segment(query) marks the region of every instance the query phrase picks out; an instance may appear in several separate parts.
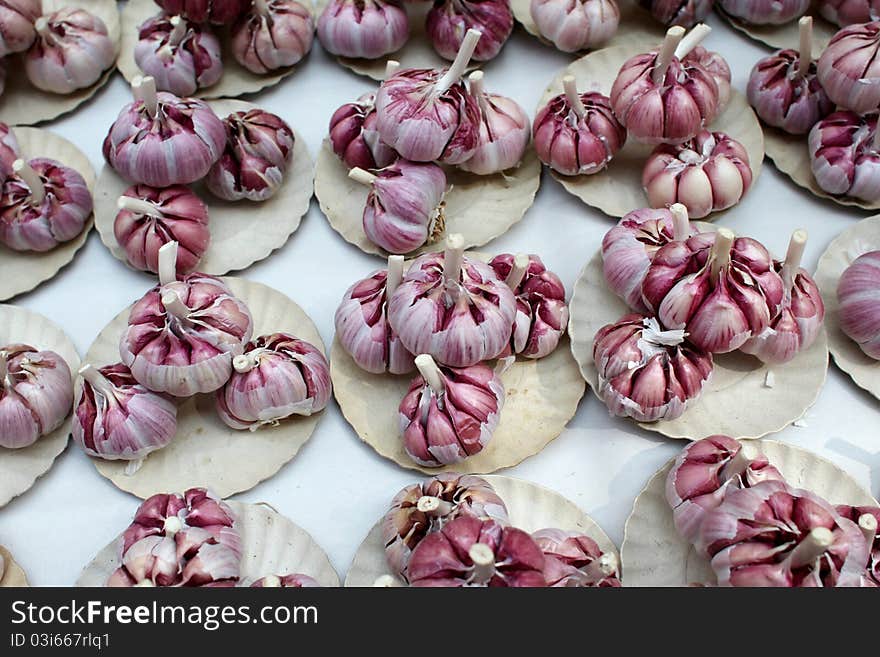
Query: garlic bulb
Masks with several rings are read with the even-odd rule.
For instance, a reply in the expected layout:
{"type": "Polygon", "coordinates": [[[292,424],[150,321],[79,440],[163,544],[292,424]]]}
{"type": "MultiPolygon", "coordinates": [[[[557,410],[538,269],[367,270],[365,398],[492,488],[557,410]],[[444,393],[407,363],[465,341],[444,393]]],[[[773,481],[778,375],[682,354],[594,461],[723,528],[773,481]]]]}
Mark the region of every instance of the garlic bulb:
{"type": "Polygon", "coordinates": [[[0,242],[12,250],[44,252],[49,251],[81,234],[92,212],[93,204],[91,194],[85,181],[78,172],[54,160],[43,158],[36,158],[26,162],[20,159],[14,161],[12,166],[13,174],[4,182],[0,196],[0,242]]]}
{"type": "Polygon", "coordinates": [[[880,251],[871,251],[856,258],[842,274],[838,283],[837,292],[839,307],[839,318],[841,330],[856,343],[866,355],[876,360],[880,360],[880,292],[880,251]]]}
{"type": "Polygon", "coordinates": [[[819,0],[818,8],[822,16],[827,20],[841,27],[859,23],[866,23],[877,20],[880,16],[880,0],[819,0]]]}
{"type": "Polygon", "coordinates": [[[705,20],[711,12],[714,4],[714,0],[640,0],[640,4],[649,10],[655,19],[667,27],[678,26],[689,28],[705,20]]]}
{"type": "Polygon", "coordinates": [[[258,74],[262,74],[296,64],[310,51],[313,39],[314,25],[310,10],[295,0],[253,0],[253,4],[249,11],[241,16],[231,30],[231,50],[236,61],[251,72],[258,74]]]}
{"type": "Polygon", "coordinates": [[[235,526],[236,518],[229,506],[203,488],[191,488],[183,494],[157,494],[145,500],[138,509],[131,524],[123,534],[120,549],[121,566],[111,575],[106,585],[111,587],[142,586],[182,587],[205,586],[234,586],[239,578],[242,553],[241,537],[235,526]]]}
{"type": "Polygon", "coordinates": [[[846,505],[838,505],[834,508],[840,515],[856,523],[862,532],[870,551],[862,583],[862,587],[880,587],[880,534],[878,534],[878,525],[880,525],[880,508],[872,506],[863,506],[857,507],[846,505]]]}
{"type": "Polygon", "coordinates": [[[313,578],[307,575],[299,573],[280,576],[276,575],[269,575],[255,581],[251,584],[251,588],[299,588],[320,587],[321,585],[313,578]]]}
{"type": "Polygon", "coordinates": [[[403,47],[409,37],[410,32],[408,16],[401,0],[330,0],[319,17],[317,27],[318,38],[325,50],[330,53],[341,57],[375,59],[396,51],[403,47]]]}
{"type": "Polygon", "coordinates": [[[104,71],[115,65],[116,47],[108,34],[107,28],[101,18],[82,9],[63,8],[55,12],[38,18],[34,25],[38,35],[24,57],[24,70],[30,82],[41,90],[58,94],[69,94],[79,89],[88,87],[98,81],[104,71]]]}
{"type": "Polygon", "coordinates": [[[45,350],[40,351],[28,345],[14,344],[0,347],[0,447],[8,449],[19,449],[33,444],[41,437],[57,429],[69,414],[73,403],[73,384],[69,367],[62,357],[53,351],[45,350]]]}
{"type": "Polygon", "coordinates": [[[1,0],[0,5],[0,57],[4,57],[10,54],[24,51],[32,44],[36,36],[34,24],[42,13],[41,0],[1,0]]]}
{"type": "Polygon", "coordinates": [[[549,528],[532,532],[531,537],[544,554],[544,564],[543,573],[549,587],[581,587],[604,588],[622,586],[618,577],[618,561],[614,553],[604,553],[595,541],[587,535],[574,531],[549,528]]]}
{"type": "Polygon", "coordinates": [[[843,195],[871,202],[880,200],[880,131],[878,127],[878,112],[860,115],[850,111],[837,111],[816,123],[810,132],[808,140],[812,172],[819,187],[829,194],[843,195]]]}
{"type": "Polygon", "coordinates": [[[876,110],[880,107],[880,60],[875,56],[880,43],[880,20],[868,23],[852,25],[837,32],[819,58],[817,70],[818,79],[830,99],[841,109],[848,109],[860,114],[876,110]]]}
{"type": "Polygon", "coordinates": [[[482,477],[452,473],[441,473],[423,483],[407,486],[394,497],[388,511],[381,522],[382,536],[387,563],[394,573],[406,579],[408,562],[413,549],[428,535],[438,530],[456,518],[466,516],[481,519],[493,519],[503,526],[509,522],[506,506],[490,484],[482,477]]]}
{"type": "Polygon", "coordinates": [[[615,0],[530,0],[530,14],[540,34],[563,52],[575,52],[587,49],[592,49],[606,42],[616,33],[620,19],[620,11],[615,0]]]}
{"type": "Polygon", "coordinates": [[[537,113],[533,127],[534,143],[539,159],[553,170],[563,175],[593,174],[603,170],[625,143],[628,133],[613,114],[609,98],[597,92],[578,93],[574,76],[567,75],[563,79],[564,93],[553,98],[537,113]]]}
{"type": "Polygon", "coordinates": [[[543,575],[544,556],[541,550],[527,533],[519,529],[503,526],[493,520],[482,520],[471,517],[459,517],[423,539],[414,549],[409,562],[408,572],[411,585],[417,587],[542,587],[547,585],[543,575]]]}
{"type": "Polygon", "coordinates": [[[167,15],[179,15],[193,23],[198,24],[231,25],[250,5],[252,0],[157,0],[157,4],[162,8],[167,15]]]}
{"type": "Polygon", "coordinates": [[[730,99],[732,73],[726,60],[720,53],[709,50],[698,44],[684,59],[688,62],[698,64],[711,74],[718,88],[718,114],[726,107],[730,99]]]}
{"type": "Polygon", "coordinates": [[[252,333],[253,322],[249,311],[243,302],[236,298],[221,279],[195,272],[178,279],[175,270],[177,242],[170,242],[159,250],[159,284],[146,293],[131,309],[127,327],[120,338],[120,353],[122,362],[129,367],[136,380],[150,390],[182,397],[215,391],[228,381],[233,372],[233,358],[241,354],[252,333]]]}
{"type": "Polygon", "coordinates": [[[177,428],[177,406],[164,396],[151,392],[137,382],[127,367],[119,363],[98,369],[90,365],[84,366],[79,373],[83,380],[81,393],[75,408],[75,420],[72,427],[73,439],[88,455],[111,460],[135,460],[143,458],[155,450],[163,448],[174,438],[177,428]]]}
{"type": "Polygon", "coordinates": [[[209,87],[219,81],[223,71],[220,41],[209,29],[189,22],[179,16],[168,16],[160,14],[149,19],[140,25],[138,39],[134,49],[135,62],[140,70],[146,75],[152,76],[156,82],[157,89],[181,96],[190,96],[201,88],[209,87]]]}
{"type": "Polygon", "coordinates": [[[413,260],[402,282],[391,297],[388,308],[388,321],[406,349],[415,354],[429,354],[440,363],[454,367],[466,367],[498,356],[509,342],[516,313],[516,301],[513,293],[487,264],[463,256],[463,240],[459,234],[448,236],[445,252],[424,254],[413,260]]]}
{"type": "Polygon", "coordinates": [[[428,13],[426,20],[426,32],[436,52],[445,59],[453,60],[462,45],[464,36],[471,28],[480,31],[481,37],[473,54],[473,60],[481,62],[488,61],[496,57],[512,33],[514,22],[513,14],[508,0],[437,0],[428,13]]]}
{"type": "Polygon", "coordinates": [[[803,15],[810,8],[811,0],[718,0],[720,8],[726,13],[747,23],[758,25],[780,25],[791,21],[803,15]]]}
{"type": "Polygon", "coordinates": [[[414,250],[426,243],[442,213],[442,202],[447,186],[446,176],[442,168],[432,163],[420,163],[399,159],[391,165],[372,173],[356,167],[350,171],[349,177],[370,188],[363,214],[363,227],[368,240],[391,254],[404,254],[414,250]]]}
{"type": "Polygon", "coordinates": [[[15,160],[19,159],[19,146],[15,135],[7,124],[0,122],[0,193],[2,193],[2,187],[8,177],[13,175],[13,165],[15,160]]]}
{"type": "Polygon", "coordinates": [[[216,403],[217,412],[223,422],[234,429],[255,431],[266,425],[276,426],[283,420],[295,415],[309,416],[324,409],[329,401],[331,390],[329,364],[323,354],[311,344],[286,333],[281,332],[256,338],[245,347],[244,352],[233,359],[234,371],[226,384],[217,392],[216,403]]]}
{"type": "Polygon", "coordinates": [[[741,200],[751,186],[752,176],[748,153],[742,144],[724,133],[702,130],[692,139],[680,144],[659,144],[645,162],[642,175],[642,184],[652,207],[664,207],[678,202],[686,207],[691,218],[698,219],[733,206],[741,200]]]}
{"type": "Polygon", "coordinates": [[[220,158],[226,143],[224,124],[204,101],[191,98],[180,98],[166,92],[156,92],[154,79],[136,77],[131,84],[135,100],[124,107],[112,125],[103,143],[103,154],[108,163],[124,178],[132,182],[161,187],[194,182],[205,177],[212,165],[220,158]]]}
{"type": "Polygon", "coordinates": [[[350,168],[356,167],[367,170],[383,168],[392,164],[397,158],[397,153],[379,139],[376,127],[377,117],[375,110],[375,94],[370,93],[362,96],[355,102],[344,104],[335,111],[330,120],[329,133],[330,143],[334,152],[350,168]]]}

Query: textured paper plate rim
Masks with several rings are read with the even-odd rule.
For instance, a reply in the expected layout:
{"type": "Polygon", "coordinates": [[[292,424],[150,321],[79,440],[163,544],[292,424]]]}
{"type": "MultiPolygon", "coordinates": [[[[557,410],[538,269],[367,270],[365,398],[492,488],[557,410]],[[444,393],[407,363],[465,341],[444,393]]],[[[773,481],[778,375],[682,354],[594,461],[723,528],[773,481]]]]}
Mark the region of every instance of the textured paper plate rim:
{"type": "MultiPolygon", "coordinates": [[[[797,18],[782,25],[768,25],[764,26],[750,25],[725,12],[717,2],[715,6],[717,14],[723,18],[730,26],[754,40],[776,49],[799,49],[799,27],[797,18]]],[[[840,28],[823,18],[816,8],[812,7],[804,15],[813,17],[813,53],[816,58],[825,48],[830,40],[840,28]]]]}
{"type": "MultiPolygon", "coordinates": [[[[619,557],[617,548],[600,526],[574,503],[555,491],[537,484],[520,479],[501,475],[488,475],[484,477],[493,486],[507,506],[512,526],[531,532],[546,528],[558,528],[571,531],[580,531],[594,539],[603,552],[612,552],[619,557]]],[[[381,517],[359,547],[345,579],[345,587],[371,587],[378,576],[388,574],[381,534],[381,517]]],[[[394,577],[397,584],[404,585],[401,579],[394,577]]]]}
{"type": "MultiPolygon", "coordinates": [[[[635,500],[633,509],[626,522],[621,550],[622,562],[622,581],[625,586],[686,586],[695,580],[690,578],[697,576],[709,578],[696,580],[711,584],[714,580],[707,561],[697,555],[691,546],[675,530],[672,513],[665,499],[665,479],[675,459],[671,459],[653,476],[635,500]]],[[[800,447],[773,440],[762,439],[755,441],[756,445],[795,487],[812,490],[834,504],[870,505],[877,506],[877,502],[864,487],[845,471],[830,461],[800,447]]]]}
{"type": "Polygon", "coordinates": [[[0,575],[0,588],[9,587],[29,587],[26,575],[22,568],[15,562],[10,552],[4,547],[0,545],[0,554],[5,564],[5,570],[0,575]]]}

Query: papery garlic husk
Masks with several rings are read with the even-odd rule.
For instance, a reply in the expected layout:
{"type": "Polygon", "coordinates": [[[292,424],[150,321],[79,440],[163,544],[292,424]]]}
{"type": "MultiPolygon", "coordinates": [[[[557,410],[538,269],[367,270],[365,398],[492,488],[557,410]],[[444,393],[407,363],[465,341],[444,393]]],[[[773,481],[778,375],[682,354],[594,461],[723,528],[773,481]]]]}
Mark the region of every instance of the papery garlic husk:
{"type": "Polygon", "coordinates": [[[395,496],[381,523],[383,544],[387,563],[394,573],[406,579],[408,562],[413,549],[428,535],[437,531],[456,518],[466,516],[497,521],[500,525],[507,525],[509,521],[507,510],[503,501],[488,482],[480,476],[451,473],[441,473],[422,483],[407,486],[395,496]]]}
{"type": "Polygon", "coordinates": [[[64,8],[37,19],[35,26],[38,35],[24,57],[24,70],[30,82],[39,89],[56,94],[69,94],[79,89],[86,88],[97,82],[103,72],[115,64],[116,46],[109,36],[107,28],[101,18],[82,9],[64,8]]]}
{"type": "Polygon", "coordinates": [[[841,27],[878,20],[880,16],[880,0],[819,0],[818,7],[820,14],[827,20],[841,27]]]}
{"type": "Polygon", "coordinates": [[[72,426],[72,438],[88,455],[110,460],[136,460],[166,446],[174,438],[177,428],[177,406],[168,398],[150,391],[136,381],[127,367],[119,363],[98,368],[87,365],[81,369],[82,388],[75,410],[75,419],[72,426]]]}
{"type": "Polygon", "coordinates": [[[873,506],[860,506],[838,505],[834,508],[839,514],[857,524],[862,532],[870,551],[862,583],[862,587],[880,587],[880,535],[876,529],[880,523],[880,508],[873,506]]]}
{"type": "Polygon", "coordinates": [[[503,526],[493,520],[482,520],[471,517],[460,517],[447,524],[418,543],[410,558],[408,572],[411,585],[417,587],[543,587],[547,585],[543,575],[544,555],[529,534],[519,529],[503,526]]]}
{"type": "Polygon", "coordinates": [[[720,506],[730,492],[772,480],[784,481],[782,474],[770,464],[767,458],[751,446],[724,435],[714,435],[689,444],[677,456],[666,478],[665,491],[666,500],[673,512],[673,519],[677,532],[690,543],[696,543],[700,535],[700,528],[707,512],[720,506]]]}
{"type": "Polygon", "coordinates": [[[157,4],[169,15],[179,15],[193,23],[198,24],[231,25],[251,4],[251,0],[157,0],[157,4]]]}
{"type": "Polygon", "coordinates": [[[337,56],[353,58],[376,59],[396,51],[403,47],[409,37],[410,31],[407,13],[400,0],[330,0],[319,17],[317,27],[318,40],[326,51],[337,56]]]}
{"type": "Polygon", "coordinates": [[[281,185],[293,155],[295,134],[288,124],[278,116],[260,109],[234,112],[223,120],[227,136],[225,149],[219,159],[210,169],[205,180],[206,186],[211,193],[221,199],[231,201],[245,199],[253,201],[263,201],[273,196],[281,185]]]}
{"type": "Polygon", "coordinates": [[[656,252],[643,283],[643,299],[664,327],[688,331],[688,341],[700,349],[712,353],[725,353],[739,348],[750,338],[762,333],[778,313],[784,294],[784,283],[774,267],[772,258],[763,245],[751,238],[737,238],[726,228],[716,232],[700,233],[682,242],[672,242],[656,252]]]}
{"type": "Polygon", "coordinates": [[[219,81],[223,71],[220,41],[207,27],[201,27],[180,17],[170,17],[160,13],[139,25],[139,37],[134,49],[134,57],[139,70],[155,79],[157,88],[180,96],[190,96],[199,89],[209,87],[219,81]]]}
{"type": "Polygon", "coordinates": [[[720,586],[829,587],[856,587],[861,585],[870,550],[863,535],[855,523],[839,514],[828,502],[811,492],[794,488],[781,481],[764,481],[747,488],[730,492],[720,506],[704,515],[696,548],[702,553],[708,555],[720,586]]]}
{"type": "Polygon", "coordinates": [[[236,61],[250,71],[258,75],[297,64],[311,49],[314,36],[314,23],[309,9],[295,0],[254,0],[251,9],[236,22],[231,32],[231,50],[236,61]]]}
{"type": "Polygon", "coordinates": [[[613,553],[604,553],[595,541],[588,536],[576,531],[567,531],[555,528],[549,528],[535,531],[530,535],[544,554],[545,559],[543,571],[548,587],[579,587],[602,588],[620,587],[621,583],[618,576],[618,559],[613,553]]]}
{"type": "Polygon", "coordinates": [[[276,575],[271,575],[263,577],[253,582],[250,586],[254,588],[300,588],[321,587],[320,583],[310,576],[302,573],[297,573],[280,576],[276,575]]]}
{"type": "Polygon", "coordinates": [[[473,60],[481,62],[488,61],[496,57],[512,33],[514,22],[514,18],[508,0],[436,0],[426,18],[426,32],[436,52],[444,59],[453,60],[461,47],[464,36],[470,28],[481,32],[481,37],[473,54],[473,60]]]}
{"type": "Polygon", "coordinates": [[[860,116],[852,111],[836,111],[815,124],[810,132],[808,141],[812,172],[817,183],[821,189],[830,194],[853,197],[869,202],[880,200],[880,132],[878,128],[878,113],[874,112],[860,116]]]}
{"type": "Polygon", "coordinates": [[[880,59],[875,55],[880,47],[880,20],[868,23],[852,25],[837,32],[819,58],[817,70],[818,79],[830,99],[841,109],[848,109],[860,114],[877,110],[880,105],[880,59]]]}
{"type": "Polygon", "coordinates": [[[35,158],[26,163],[17,159],[13,166],[13,174],[4,182],[0,196],[0,243],[15,251],[47,252],[81,234],[92,212],[93,202],[91,194],[83,177],[73,169],[53,160],[45,158],[35,158]]]}
{"type": "Polygon", "coordinates": [[[563,52],[575,52],[587,49],[592,49],[606,42],[616,33],[620,19],[620,11],[615,0],[530,0],[530,13],[539,33],[563,52]]]}
{"type": "Polygon", "coordinates": [[[227,504],[203,488],[191,488],[183,494],[157,494],[145,500],[138,509],[131,524],[123,534],[120,549],[121,566],[110,576],[106,586],[194,586],[233,587],[239,579],[242,548],[240,535],[235,526],[235,515],[227,504]]]}
{"type": "Polygon", "coordinates": [[[8,449],[19,449],[33,444],[41,437],[57,429],[69,414],[73,403],[73,384],[69,367],[62,357],[53,351],[37,349],[25,344],[0,345],[0,447],[8,449]]]}
{"type": "Polygon", "coordinates": [[[41,0],[1,0],[0,5],[0,57],[26,50],[33,42],[36,36],[34,24],[42,13],[41,0]]]}
{"type": "Polygon", "coordinates": [[[333,150],[349,168],[360,168],[366,170],[381,168],[391,165],[398,157],[397,153],[379,139],[376,127],[378,119],[375,110],[375,94],[369,93],[360,97],[357,101],[340,106],[330,119],[329,138],[333,150]]]}
{"type": "Polygon", "coordinates": [[[2,190],[2,186],[6,179],[13,174],[13,164],[19,157],[19,146],[15,135],[7,124],[0,122],[0,190],[2,190]]]}
{"type": "Polygon", "coordinates": [[[329,401],[331,390],[329,363],[322,353],[311,344],[286,333],[279,332],[256,338],[245,347],[244,352],[233,360],[234,371],[229,380],[217,393],[216,406],[218,414],[223,422],[234,429],[255,431],[266,425],[275,426],[282,421],[295,415],[308,416],[323,410],[329,401]]]}
{"type": "Polygon", "coordinates": [[[700,396],[714,369],[711,355],[685,342],[685,333],[680,330],[664,330],[656,319],[638,314],[627,314],[615,323],[604,326],[596,334],[593,345],[593,358],[598,370],[598,393],[612,414],[621,417],[630,417],[640,422],[652,422],[663,419],[672,420],[682,415],[689,404],[700,396]]]}
{"type": "Polygon", "coordinates": [[[689,28],[703,21],[711,13],[715,0],[640,0],[640,4],[651,12],[652,16],[662,24],[668,27],[679,26],[689,28]]]}
{"type": "Polygon", "coordinates": [[[839,319],[841,330],[856,343],[865,354],[876,360],[880,360],[880,251],[872,251],[859,256],[841,275],[837,289],[839,319]]]}
{"type": "Polygon", "coordinates": [[[534,254],[515,256],[511,254],[499,254],[489,263],[500,279],[504,280],[516,296],[516,314],[509,349],[512,354],[533,358],[542,358],[555,350],[568,324],[569,310],[565,300],[565,291],[563,283],[556,274],[546,269],[539,256],[534,254]]]}
{"type": "Polygon", "coordinates": [[[659,144],[645,162],[642,174],[642,184],[650,203],[654,207],[663,207],[678,203],[685,205],[692,220],[702,218],[714,212],[724,210],[738,203],[750,188],[753,176],[750,166],[748,153],[742,144],[724,133],[702,130],[692,139],[680,144],[659,144]]]}
{"type": "Polygon", "coordinates": [[[803,15],[810,8],[811,0],[718,0],[720,8],[726,13],[747,23],[758,25],[781,25],[789,22],[803,15]]]}
{"type": "Polygon", "coordinates": [[[732,73],[726,60],[719,52],[711,51],[698,44],[684,59],[689,62],[698,64],[708,71],[715,81],[718,88],[718,114],[728,105],[731,94],[731,87],[732,73]]]}
{"type": "Polygon", "coordinates": [[[457,463],[482,451],[490,441],[499,420],[505,397],[504,386],[495,370],[482,364],[461,368],[438,367],[431,357],[423,354],[414,359],[421,375],[414,378],[407,393],[399,405],[399,424],[405,451],[419,465],[431,467],[457,463]]]}

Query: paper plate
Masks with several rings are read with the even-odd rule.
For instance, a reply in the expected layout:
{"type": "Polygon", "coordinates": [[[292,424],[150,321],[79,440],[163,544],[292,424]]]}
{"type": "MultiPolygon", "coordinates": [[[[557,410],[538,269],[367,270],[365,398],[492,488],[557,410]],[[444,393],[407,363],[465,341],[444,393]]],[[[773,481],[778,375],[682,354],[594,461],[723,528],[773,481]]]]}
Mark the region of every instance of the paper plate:
{"type": "MultiPolygon", "coordinates": [[[[64,243],[52,250],[44,253],[14,251],[0,244],[0,301],[6,300],[33,289],[54,276],[74,259],[77,252],[85,243],[94,221],[90,217],[82,232],[74,239],[64,243]]],[[[14,127],[13,132],[18,142],[23,158],[46,157],[56,160],[76,170],[84,179],[93,195],[95,188],[95,173],[87,157],[72,143],[53,133],[45,130],[25,127],[14,127]]]]}
{"type": "MultiPolygon", "coordinates": [[[[544,528],[559,528],[565,530],[582,532],[595,540],[603,552],[612,552],[617,555],[617,548],[595,521],[583,512],[572,502],[558,493],[542,486],[520,479],[498,475],[491,475],[485,477],[504,501],[507,508],[512,525],[530,533],[544,528]]],[[[390,573],[385,558],[380,518],[358,549],[344,583],[345,587],[371,587],[377,578],[390,573]]],[[[401,579],[394,577],[398,585],[405,586],[401,579]]]]}
{"type": "MultiPolygon", "coordinates": [[[[413,256],[424,252],[442,250],[446,234],[459,233],[463,236],[465,248],[481,246],[500,236],[521,220],[533,203],[540,184],[541,165],[533,149],[529,148],[522,163],[517,169],[489,176],[481,176],[450,168],[446,170],[448,190],[444,203],[445,230],[434,237],[433,241],[411,252],[413,256]]],[[[333,229],[347,241],[365,252],[386,257],[388,253],[368,240],[363,228],[363,213],[370,188],[349,178],[347,165],[332,151],[329,141],[325,139],[318,157],[315,176],[315,192],[323,212],[333,229]]]]}
{"type": "MultiPolygon", "coordinates": [[[[621,548],[622,566],[622,581],[625,586],[686,586],[692,583],[714,584],[716,580],[707,560],[679,535],[673,523],[673,515],[665,497],[665,481],[674,459],[661,468],[651,479],[635,501],[633,509],[625,525],[624,541],[621,548]]],[[[763,439],[754,443],[782,473],[790,485],[812,491],[834,504],[867,505],[877,506],[877,502],[864,487],[843,470],[831,462],[807,450],[786,443],[763,439]]]]}
{"type": "MultiPolygon", "coordinates": [[[[817,398],[826,378],[828,358],[828,341],[824,329],[811,347],[785,365],[766,365],[753,356],[739,352],[715,355],[713,373],[700,398],[691,404],[680,418],[639,424],[642,428],[660,433],[668,437],[695,440],[714,434],[725,434],[739,439],[756,438],[778,431],[801,417],[817,398]],[[766,387],[767,373],[773,371],[773,387],[766,387]]],[[[631,310],[605,284],[601,252],[597,252],[582,271],[575,285],[570,308],[569,332],[573,353],[583,376],[598,397],[598,374],[592,355],[594,336],[601,327],[614,322],[631,310]]],[[[711,227],[707,224],[700,224],[703,231],[711,227]]]]}
{"type": "MultiPolygon", "coordinates": [[[[725,19],[732,27],[753,39],[771,47],[775,49],[799,49],[799,27],[797,18],[782,25],[750,25],[728,14],[721,9],[720,4],[716,2],[715,7],[717,14],[725,19]]],[[[826,47],[828,43],[840,28],[823,18],[817,11],[805,14],[813,16],[813,53],[816,58],[826,47]]]]}
{"type": "Polygon", "coordinates": [[[840,234],[831,243],[821,257],[818,263],[815,279],[820,288],[826,309],[825,324],[828,335],[829,348],[838,367],[849,375],[858,386],[880,400],[880,362],[869,357],[859,348],[857,344],[844,334],[839,325],[837,287],[840,277],[845,269],[859,256],[869,251],[880,249],[880,215],[864,219],[840,234]]]}
{"type": "MultiPolygon", "coordinates": [[[[119,488],[142,498],[164,491],[180,491],[196,486],[207,487],[222,498],[245,491],[275,474],[294,457],[310,436],[323,413],[288,419],[273,427],[264,427],[255,432],[233,430],[223,423],[215,412],[215,394],[206,394],[187,399],[178,407],[178,433],[167,447],[149,454],[134,474],[125,474],[129,462],[92,459],[97,470],[119,488]]],[[[316,327],[302,309],[282,293],[259,283],[239,278],[224,278],[233,293],[247,304],[254,319],[254,337],[283,330],[307,341],[323,352],[324,347],[316,327]]],[[[130,308],[126,308],[105,327],[91,346],[83,362],[98,366],[119,362],[119,340],[126,326],[130,308]]]]}
{"type": "Polygon", "coordinates": [[[5,567],[0,567],[0,588],[11,587],[25,587],[29,586],[26,576],[23,570],[14,560],[10,552],[2,546],[0,546],[0,561],[2,561],[5,567]]]}
{"type": "MultiPolygon", "coordinates": [[[[654,146],[638,143],[631,137],[605,170],[595,174],[569,177],[550,172],[568,192],[613,217],[620,217],[634,209],[650,206],[640,181],[644,165],[654,146]]],[[[593,52],[575,61],[557,75],[545,91],[539,105],[539,110],[553,97],[562,93],[562,77],[570,74],[576,78],[579,91],[597,91],[608,95],[622,65],[628,58],[651,47],[644,40],[593,52]]],[[[732,88],[730,101],[724,111],[710,126],[712,130],[726,133],[741,143],[748,153],[754,182],[759,176],[764,155],[763,135],[759,121],[743,95],[732,88]]],[[[716,218],[721,213],[713,213],[709,218],[716,218]]]]}
{"type": "MultiPolygon", "coordinates": [[[[57,456],[65,450],[70,433],[70,417],[58,429],[42,437],[30,446],[14,450],[0,447],[0,507],[4,506],[11,500],[31,488],[39,477],[49,470],[57,456]]],[[[0,305],[0,346],[18,343],[28,344],[39,350],[50,350],[59,354],[66,361],[73,377],[79,368],[79,357],[72,342],[58,326],[45,317],[20,307],[11,305],[0,305]]]]}
{"type": "MultiPolygon", "coordinates": [[[[208,207],[211,241],[198,266],[198,271],[215,275],[245,269],[254,263],[267,257],[275,250],[283,246],[300,225],[302,218],[308,211],[313,190],[314,166],[303,137],[295,131],[295,140],[292,161],[283,184],[274,196],[263,202],[242,201],[234,202],[224,201],[213,196],[201,182],[191,186],[208,207]]],[[[95,223],[102,241],[116,258],[128,264],[124,252],[114,237],[114,223],[118,211],[117,200],[131,184],[118,175],[110,166],[105,164],[98,179],[95,197],[95,223]]],[[[254,109],[255,105],[235,100],[216,100],[208,103],[221,118],[233,112],[254,109]]]]}
{"type": "MultiPolygon", "coordinates": [[[[90,98],[109,81],[115,69],[111,66],[96,83],[91,86],[66,95],[44,92],[31,85],[23,71],[22,55],[11,55],[8,60],[9,71],[4,92],[0,97],[0,121],[13,125],[30,125],[54,119],[73,110],[90,98]]],[[[84,9],[100,17],[106,25],[110,38],[118,44],[120,37],[120,25],[116,0],[43,0],[42,4],[44,15],[68,6],[84,9]]]]}
{"type": "MultiPolygon", "coordinates": [[[[240,585],[247,586],[264,576],[300,573],[312,576],[322,587],[336,587],[340,585],[339,579],[327,556],[307,532],[267,505],[261,504],[249,504],[226,500],[228,504],[236,515],[235,526],[241,536],[242,550],[240,585]]],[[[86,566],[75,585],[83,587],[103,587],[109,577],[120,565],[121,534],[99,552],[90,564],[86,566]]]]}

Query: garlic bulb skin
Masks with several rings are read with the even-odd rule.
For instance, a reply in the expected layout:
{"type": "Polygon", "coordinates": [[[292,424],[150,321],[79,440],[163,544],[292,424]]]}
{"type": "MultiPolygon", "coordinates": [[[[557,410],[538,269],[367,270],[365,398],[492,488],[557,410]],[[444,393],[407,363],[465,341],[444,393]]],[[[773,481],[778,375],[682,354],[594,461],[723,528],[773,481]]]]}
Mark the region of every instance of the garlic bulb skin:
{"type": "Polygon", "coordinates": [[[856,343],[867,356],[880,361],[880,251],[872,251],[857,257],[842,274],[838,283],[837,292],[839,307],[839,318],[841,330],[856,343]]]}
{"type": "Polygon", "coordinates": [[[3,0],[0,4],[0,57],[27,50],[36,38],[35,23],[42,13],[41,0],[3,0]]]}
{"type": "Polygon", "coordinates": [[[251,4],[250,0],[157,0],[157,4],[169,15],[179,15],[191,22],[196,24],[231,25],[251,4]]]}
{"type": "Polygon", "coordinates": [[[479,30],[482,36],[473,54],[473,60],[481,62],[488,61],[496,57],[512,33],[514,22],[514,18],[508,0],[438,0],[428,13],[426,21],[426,30],[436,52],[445,59],[452,61],[461,47],[464,35],[471,29],[479,30]]]}
{"type": "Polygon", "coordinates": [[[606,42],[616,33],[620,19],[620,11],[615,0],[576,0],[569,2],[562,0],[530,0],[530,14],[540,34],[551,42],[561,51],[571,53],[587,49],[592,49],[606,42]]]}
{"type": "Polygon", "coordinates": [[[329,137],[333,152],[350,168],[360,168],[365,170],[380,169],[390,165],[398,158],[397,153],[379,139],[376,127],[377,119],[375,108],[375,94],[370,93],[362,96],[355,102],[342,105],[335,111],[330,120],[329,137]]]}
{"type": "Polygon", "coordinates": [[[818,80],[816,62],[810,62],[806,74],[799,74],[800,62],[798,53],[793,50],[781,50],[758,61],[752,70],[749,80],[747,91],[749,102],[763,122],[791,134],[806,134],[819,121],[834,111],[834,104],[828,97],[818,80]]]}
{"type": "Polygon", "coordinates": [[[567,531],[555,528],[546,528],[532,533],[531,537],[543,552],[545,559],[543,573],[549,587],[561,587],[615,588],[622,587],[618,575],[618,561],[614,553],[603,553],[596,541],[584,534],[574,531],[567,531]]]}
{"type": "Polygon", "coordinates": [[[299,573],[280,576],[276,575],[269,575],[261,578],[253,582],[250,586],[253,588],[300,588],[321,587],[320,583],[308,575],[299,573]]]}
{"type": "Polygon", "coordinates": [[[314,36],[314,24],[310,10],[295,0],[253,0],[253,5],[235,24],[231,31],[231,50],[236,61],[251,72],[261,74],[291,66],[302,60],[311,48],[314,36]]]}
{"type": "Polygon", "coordinates": [[[50,350],[39,351],[32,346],[21,344],[0,346],[0,447],[8,449],[20,449],[33,444],[41,437],[57,429],[69,415],[73,402],[73,382],[68,365],[60,355],[50,350]]]}
{"type": "Polygon", "coordinates": [[[410,33],[408,16],[401,0],[330,0],[319,17],[317,27],[318,38],[325,50],[334,55],[350,58],[376,59],[399,50],[406,43],[410,33]]]}
{"type": "Polygon", "coordinates": [[[874,112],[860,116],[850,111],[837,111],[816,123],[810,132],[808,141],[812,172],[819,187],[830,194],[852,197],[870,202],[880,200],[880,132],[878,128],[878,113],[874,112]]]}
{"type": "Polygon", "coordinates": [[[679,26],[690,28],[706,19],[711,12],[714,4],[714,0],[640,0],[640,4],[650,11],[655,20],[668,27],[679,26]]]}
{"type": "Polygon", "coordinates": [[[747,23],[755,25],[781,25],[789,22],[803,15],[810,8],[811,0],[718,0],[719,7],[726,13],[747,23]]]}
{"type": "Polygon", "coordinates": [[[845,27],[854,24],[871,22],[880,19],[880,1],[876,0],[819,0],[818,7],[821,14],[825,19],[841,27],[845,27]]]}
{"type": "Polygon", "coordinates": [[[13,174],[13,165],[15,160],[19,159],[19,146],[15,135],[7,124],[0,122],[0,192],[7,178],[13,174]]]}
{"type": "Polygon", "coordinates": [[[874,54],[880,45],[880,20],[868,23],[852,25],[837,32],[819,58],[817,69],[818,79],[829,98],[841,109],[848,109],[859,114],[875,111],[880,107],[880,62],[874,54]]]}

